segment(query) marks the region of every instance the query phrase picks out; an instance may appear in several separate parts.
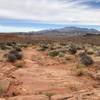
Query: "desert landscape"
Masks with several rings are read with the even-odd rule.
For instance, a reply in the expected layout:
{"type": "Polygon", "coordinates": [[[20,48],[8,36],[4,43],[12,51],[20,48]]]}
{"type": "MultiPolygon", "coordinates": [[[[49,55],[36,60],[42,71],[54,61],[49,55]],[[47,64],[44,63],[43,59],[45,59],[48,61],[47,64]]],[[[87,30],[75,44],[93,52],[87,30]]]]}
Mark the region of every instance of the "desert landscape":
{"type": "Polygon", "coordinates": [[[18,33],[12,34],[14,33],[1,33],[0,36],[0,100],[100,100],[100,35],[98,34],[86,34],[70,36],[63,35],[59,33],[60,34],[55,35],[50,33],[48,34],[42,34],[42,32],[38,33],[40,34],[30,33],[31,34],[18,33]]]}
{"type": "Polygon", "coordinates": [[[100,100],[100,0],[0,0],[0,100],[100,100]]]}

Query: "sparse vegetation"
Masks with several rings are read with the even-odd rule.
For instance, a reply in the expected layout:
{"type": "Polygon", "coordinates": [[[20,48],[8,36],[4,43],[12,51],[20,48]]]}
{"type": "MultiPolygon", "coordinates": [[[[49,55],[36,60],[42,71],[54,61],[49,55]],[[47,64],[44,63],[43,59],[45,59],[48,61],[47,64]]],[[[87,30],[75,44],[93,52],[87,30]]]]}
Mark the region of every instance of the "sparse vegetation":
{"type": "Polygon", "coordinates": [[[75,45],[71,44],[68,48],[68,52],[71,54],[73,54],[77,53],[77,49],[76,49],[75,45]]]}
{"type": "Polygon", "coordinates": [[[8,57],[8,61],[11,62],[15,62],[17,59],[16,55],[15,55],[11,53],[9,53],[7,57],[8,57]]]}
{"type": "Polygon", "coordinates": [[[7,50],[12,49],[10,47],[2,44],[1,47],[0,45],[1,50],[7,50]]]}
{"type": "Polygon", "coordinates": [[[59,55],[59,52],[57,51],[51,51],[47,54],[50,55],[48,56],[55,57],[59,55]]]}
{"type": "Polygon", "coordinates": [[[88,55],[93,55],[94,53],[93,49],[88,49],[87,52],[88,55]]]}
{"type": "Polygon", "coordinates": [[[42,51],[44,51],[48,49],[48,47],[49,49],[48,44],[43,44],[45,43],[41,44],[39,49],[37,50],[42,51]]]}
{"type": "Polygon", "coordinates": [[[85,53],[80,53],[80,63],[85,65],[88,66],[92,64],[93,64],[93,62],[92,58],[85,53]]]}
{"type": "MultiPolygon", "coordinates": [[[[100,53],[100,46],[94,45],[92,45],[88,44],[92,41],[89,39],[87,44],[82,44],[85,42],[82,40],[81,44],[79,41],[81,41],[72,37],[67,38],[53,37],[48,38],[44,37],[43,41],[41,37],[39,34],[40,37],[37,36],[37,39],[33,37],[25,37],[25,40],[22,41],[22,38],[16,42],[9,41],[0,45],[4,46],[2,50],[0,48],[1,59],[0,57],[1,62],[0,63],[0,79],[5,78],[9,79],[10,83],[10,85],[8,84],[6,89],[2,89],[2,85],[0,83],[0,97],[3,97],[6,90],[6,96],[10,96],[6,98],[9,99],[13,97],[14,99],[18,98],[18,100],[19,100],[21,96],[23,100],[27,98],[30,99],[30,94],[34,93],[33,97],[31,98],[34,98],[34,96],[38,96],[36,97],[38,100],[38,97],[44,100],[45,98],[49,100],[55,99],[60,100],[64,100],[68,97],[72,99],[80,94],[81,96],[81,89],[83,94],[83,92],[87,92],[87,88],[88,86],[88,91],[93,89],[94,91],[94,86],[92,89],[92,86],[96,85],[95,92],[99,86],[100,85],[97,85],[98,81],[100,78],[99,71],[100,67],[99,69],[100,57],[99,59],[100,53]],[[67,92],[71,94],[71,96],[68,95],[70,94],[66,94],[67,92]],[[92,76],[88,75],[92,73],[92,76]],[[11,82],[15,80],[15,83],[11,82]],[[17,81],[21,81],[19,82],[17,84],[17,81]],[[5,58],[5,61],[2,60],[5,58]],[[87,84],[83,83],[87,82],[87,84]],[[91,65],[92,67],[89,67],[91,65]],[[69,41],[71,40],[72,42],[69,41]],[[94,62],[93,66],[92,65],[94,62]],[[86,85],[89,84],[91,85],[86,85]],[[62,95],[64,94],[65,96],[62,95]],[[24,94],[24,99],[23,97],[24,94]]],[[[87,96],[91,98],[91,95],[87,96]]]]}
{"type": "Polygon", "coordinates": [[[59,57],[64,57],[64,53],[63,52],[59,52],[59,57]]]}
{"type": "Polygon", "coordinates": [[[20,47],[16,47],[16,51],[21,52],[22,50],[20,47]]]}
{"type": "Polygon", "coordinates": [[[4,54],[4,57],[8,59],[6,60],[10,62],[15,62],[17,60],[21,60],[23,58],[22,51],[21,53],[19,49],[17,50],[12,50],[7,53],[9,54],[4,54]]]}
{"type": "Polygon", "coordinates": [[[20,53],[18,50],[12,50],[8,53],[10,54],[14,54],[18,60],[21,60],[23,56],[21,51],[20,53]]]}

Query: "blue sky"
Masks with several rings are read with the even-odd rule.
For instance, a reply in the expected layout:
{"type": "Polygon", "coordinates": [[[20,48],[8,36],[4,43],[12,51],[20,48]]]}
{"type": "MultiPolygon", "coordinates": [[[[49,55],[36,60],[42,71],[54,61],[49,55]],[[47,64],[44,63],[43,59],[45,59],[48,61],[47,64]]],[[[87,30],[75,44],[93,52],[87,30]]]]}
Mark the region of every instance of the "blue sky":
{"type": "Polygon", "coordinates": [[[50,29],[59,28],[67,26],[69,27],[72,26],[81,27],[94,28],[100,30],[100,0],[0,0],[0,32],[20,32],[27,31],[37,31],[45,29],[50,29]]]}

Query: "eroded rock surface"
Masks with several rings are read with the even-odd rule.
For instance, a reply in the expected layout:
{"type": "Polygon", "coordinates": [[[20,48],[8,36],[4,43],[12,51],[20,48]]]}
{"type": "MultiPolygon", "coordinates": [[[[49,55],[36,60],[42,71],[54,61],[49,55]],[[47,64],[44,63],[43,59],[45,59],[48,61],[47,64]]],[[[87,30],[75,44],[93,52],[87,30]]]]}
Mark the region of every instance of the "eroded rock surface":
{"type": "MultiPolygon", "coordinates": [[[[100,100],[100,81],[94,79],[88,75],[87,74],[80,77],[73,74],[75,71],[74,69],[76,68],[75,57],[73,57],[73,62],[71,59],[71,64],[69,60],[65,65],[65,63],[63,64],[61,63],[56,65],[56,59],[55,61],[50,58],[46,59],[47,57],[46,55],[42,54],[34,49],[30,48],[26,48],[28,49],[23,50],[24,56],[24,61],[25,63],[23,67],[21,68],[17,68],[13,65],[9,63],[4,64],[3,62],[0,62],[0,69],[1,67],[0,74],[0,78],[4,79],[4,80],[0,80],[0,84],[2,84],[4,88],[5,89],[7,90],[5,99],[3,100],[44,100],[49,100],[49,99],[51,95],[51,100],[100,100]],[[43,62],[41,65],[38,60],[43,61],[43,62]],[[10,78],[10,81],[5,80],[8,78],[10,78]],[[38,59],[33,58],[35,57],[38,57],[38,59]],[[39,59],[39,56],[41,56],[41,59],[39,59]],[[50,63],[46,64],[44,64],[48,62],[50,63]]],[[[92,72],[92,67],[93,69],[92,65],[91,67],[86,69],[89,71],[90,69],[92,72]]],[[[99,77],[99,74],[96,74],[96,77],[99,77]]],[[[4,99],[1,98],[0,100],[2,100],[4,99]]]]}

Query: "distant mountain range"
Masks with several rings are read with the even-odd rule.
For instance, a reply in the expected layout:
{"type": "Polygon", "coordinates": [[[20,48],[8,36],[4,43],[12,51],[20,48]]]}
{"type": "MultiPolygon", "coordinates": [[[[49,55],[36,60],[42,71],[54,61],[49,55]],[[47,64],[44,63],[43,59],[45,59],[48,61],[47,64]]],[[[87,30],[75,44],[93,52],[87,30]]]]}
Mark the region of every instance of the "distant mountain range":
{"type": "MultiPolygon", "coordinates": [[[[44,30],[36,32],[35,31],[25,32],[11,32],[13,33],[9,32],[9,34],[16,34],[29,35],[48,35],[51,36],[49,35],[56,36],[82,36],[86,35],[84,36],[89,35],[87,36],[93,35],[91,36],[96,35],[100,35],[100,31],[99,31],[95,29],[82,28],[78,27],[63,27],[65,28],[54,29],[44,30]]],[[[0,35],[3,34],[5,33],[0,33],[0,35]]]]}
{"type": "Polygon", "coordinates": [[[81,35],[92,34],[90,35],[95,34],[100,34],[100,31],[99,31],[95,29],[82,28],[76,27],[64,27],[64,28],[49,30],[45,30],[37,32],[38,34],[51,35],[60,35],[65,36],[63,35],[71,36],[75,36],[73,35],[77,36],[75,35],[81,35]]]}

